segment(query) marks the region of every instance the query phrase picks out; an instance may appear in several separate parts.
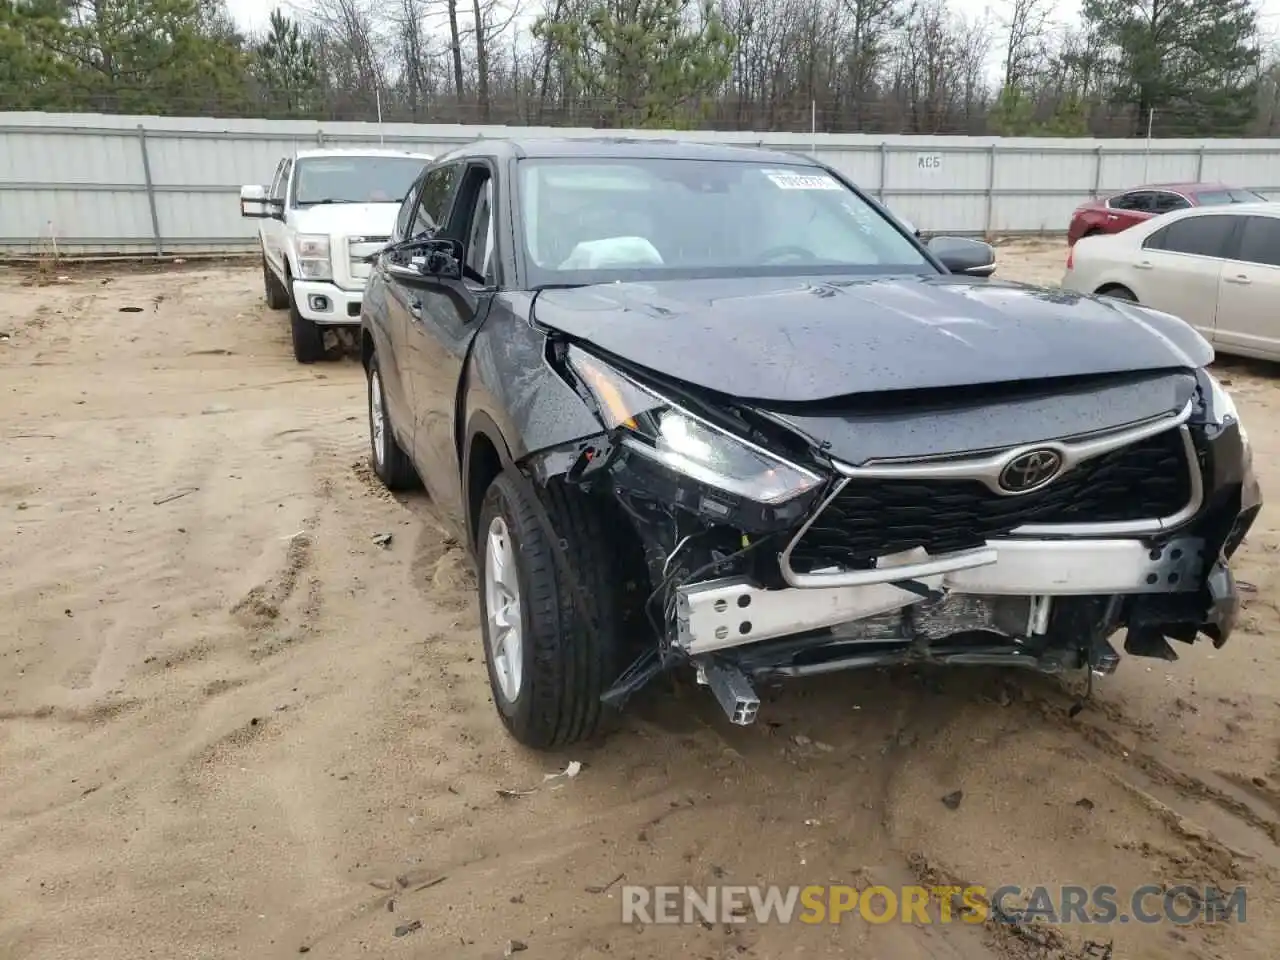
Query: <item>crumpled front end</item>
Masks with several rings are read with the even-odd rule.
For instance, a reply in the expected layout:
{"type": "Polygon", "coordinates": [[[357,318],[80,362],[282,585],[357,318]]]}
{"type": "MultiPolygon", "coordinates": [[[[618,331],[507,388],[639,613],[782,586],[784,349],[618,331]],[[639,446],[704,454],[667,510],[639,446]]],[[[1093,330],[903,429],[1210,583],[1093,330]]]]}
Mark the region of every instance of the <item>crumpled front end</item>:
{"type": "Polygon", "coordinates": [[[576,346],[560,357],[567,376],[596,408],[606,429],[585,459],[581,452],[547,451],[530,466],[544,481],[553,474],[614,498],[642,543],[649,577],[646,614],[656,636],[652,651],[614,690],[620,699],[659,669],[690,661],[736,723],[750,723],[758,705],[753,685],[763,679],[907,662],[1015,665],[1052,673],[1085,668],[1109,674],[1120,661],[1111,638],[1124,629],[1126,653],[1176,660],[1173,642],[1192,643],[1202,634],[1221,647],[1234,627],[1239,603],[1229,564],[1262,504],[1246,437],[1229,395],[1204,371],[1176,373],[1159,380],[1072,384],[1070,390],[1034,389],[980,396],[915,398],[904,407],[889,402],[781,413],[655,388],[576,346]],[[1107,413],[1078,412],[1105,393],[1107,413]],[[1136,398],[1129,409],[1115,406],[1124,395],[1136,398]],[[1098,430],[1100,416],[1115,424],[1098,430]]]}

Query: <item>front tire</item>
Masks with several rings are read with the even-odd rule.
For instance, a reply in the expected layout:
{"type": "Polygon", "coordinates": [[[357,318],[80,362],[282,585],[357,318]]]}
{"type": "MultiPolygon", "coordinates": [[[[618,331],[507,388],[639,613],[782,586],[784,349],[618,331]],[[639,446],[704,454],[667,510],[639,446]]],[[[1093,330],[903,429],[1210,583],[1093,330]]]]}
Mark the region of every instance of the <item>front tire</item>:
{"type": "Polygon", "coordinates": [[[370,463],[375,474],[388,489],[395,491],[408,489],[416,485],[416,473],[411,461],[395,438],[388,412],[377,355],[370,359],[367,373],[368,391],[368,414],[371,446],[370,463]]]}
{"type": "Polygon", "coordinates": [[[294,355],[297,362],[307,364],[318,362],[326,358],[322,331],[319,325],[302,316],[299,310],[290,282],[289,298],[291,337],[294,355]]]}
{"type": "Polygon", "coordinates": [[[289,291],[281,284],[270,267],[264,252],[262,262],[265,300],[269,309],[280,310],[290,305],[290,298],[289,291]]]}
{"type": "Polygon", "coordinates": [[[618,712],[602,703],[601,696],[619,675],[623,633],[622,580],[618,550],[610,548],[619,531],[607,529],[601,511],[584,495],[558,484],[548,486],[537,504],[531,498],[536,494],[504,472],[496,478],[483,499],[478,530],[479,583],[481,627],[492,698],[505,726],[518,743],[538,750],[554,749],[587,740],[614,725],[618,712]],[[552,536],[560,538],[565,570],[557,563],[552,536]],[[543,506],[555,532],[545,530],[538,506],[543,506]],[[578,591],[565,581],[566,573],[577,579],[578,591]]]}

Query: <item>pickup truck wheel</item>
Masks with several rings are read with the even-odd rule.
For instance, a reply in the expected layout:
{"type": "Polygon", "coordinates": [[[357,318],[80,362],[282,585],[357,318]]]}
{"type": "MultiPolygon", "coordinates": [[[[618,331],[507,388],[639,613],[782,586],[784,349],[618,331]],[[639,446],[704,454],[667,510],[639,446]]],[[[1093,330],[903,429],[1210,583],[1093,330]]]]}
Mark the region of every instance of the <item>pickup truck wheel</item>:
{"type": "Polygon", "coordinates": [[[370,360],[368,370],[368,404],[371,450],[371,463],[374,473],[390,491],[408,489],[416,484],[416,473],[412,463],[395,438],[387,411],[385,396],[376,354],[370,360]]]}
{"type": "Polygon", "coordinates": [[[505,472],[496,478],[483,500],[478,529],[479,585],[482,634],[492,696],[505,727],[520,744],[537,749],[552,749],[583,741],[605,731],[617,721],[617,711],[602,704],[600,697],[618,677],[623,632],[618,551],[609,547],[617,533],[609,531],[599,510],[585,496],[562,486],[548,486],[538,504],[529,499],[534,495],[505,472]],[[575,591],[557,562],[551,537],[559,536],[567,571],[579,581],[575,591]],[[555,532],[543,527],[541,505],[555,532]]]}
{"type": "Polygon", "coordinates": [[[317,362],[326,358],[322,332],[319,326],[301,315],[291,289],[289,295],[290,319],[292,343],[295,358],[299,363],[308,364],[317,362]]]}
{"type": "Polygon", "coordinates": [[[262,260],[265,299],[269,309],[277,310],[290,306],[290,297],[289,293],[276,277],[270,268],[264,254],[262,260]]]}

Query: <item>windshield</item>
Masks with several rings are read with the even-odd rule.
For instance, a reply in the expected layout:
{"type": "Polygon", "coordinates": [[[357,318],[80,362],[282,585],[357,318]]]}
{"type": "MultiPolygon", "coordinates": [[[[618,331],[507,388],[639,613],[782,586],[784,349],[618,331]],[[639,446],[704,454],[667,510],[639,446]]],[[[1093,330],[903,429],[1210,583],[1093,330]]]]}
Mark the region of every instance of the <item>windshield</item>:
{"type": "Polygon", "coordinates": [[[426,162],[423,158],[371,156],[326,157],[304,158],[297,161],[293,190],[295,206],[324,203],[400,203],[426,162]]]}
{"type": "Polygon", "coordinates": [[[1266,202],[1266,198],[1251,191],[1240,189],[1227,189],[1223,190],[1196,193],[1196,198],[1199,205],[1217,205],[1235,203],[1245,203],[1266,202]]]}
{"type": "Polygon", "coordinates": [[[600,282],[613,279],[653,280],[677,277],[840,274],[935,273],[939,272],[909,239],[860,196],[817,167],[748,161],[715,161],[680,159],[574,159],[528,159],[520,163],[520,198],[523,239],[530,264],[531,286],[600,282]]]}

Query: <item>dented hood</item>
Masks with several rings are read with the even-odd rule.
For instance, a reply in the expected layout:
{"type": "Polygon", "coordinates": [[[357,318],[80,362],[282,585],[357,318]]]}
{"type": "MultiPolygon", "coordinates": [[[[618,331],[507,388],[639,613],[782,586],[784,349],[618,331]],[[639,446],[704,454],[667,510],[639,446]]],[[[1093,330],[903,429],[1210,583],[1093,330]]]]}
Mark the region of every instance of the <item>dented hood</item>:
{"type": "Polygon", "coordinates": [[[731,396],[764,401],[805,402],[880,391],[951,387],[1008,381],[1201,366],[1213,360],[1213,349],[1196,331],[1173,316],[1122,302],[1015,284],[947,276],[889,278],[733,278],[606,284],[540,291],[534,303],[534,320],[633,363],[696,386],[731,396]]]}

